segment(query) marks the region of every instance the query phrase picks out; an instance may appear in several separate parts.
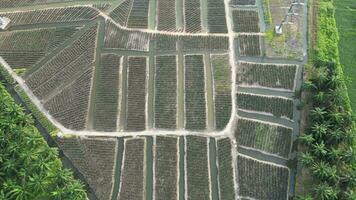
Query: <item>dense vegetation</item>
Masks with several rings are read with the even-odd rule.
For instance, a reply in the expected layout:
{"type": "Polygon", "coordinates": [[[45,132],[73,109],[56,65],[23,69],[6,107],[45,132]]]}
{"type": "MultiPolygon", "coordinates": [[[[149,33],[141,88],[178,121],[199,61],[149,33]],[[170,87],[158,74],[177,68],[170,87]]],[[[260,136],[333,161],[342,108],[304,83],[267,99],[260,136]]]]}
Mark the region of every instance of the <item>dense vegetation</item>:
{"type": "Polygon", "coordinates": [[[305,197],[300,199],[335,200],[352,200],[356,199],[356,155],[353,147],[355,147],[355,136],[351,108],[343,73],[339,60],[338,44],[339,38],[335,20],[335,10],[332,0],[320,0],[320,6],[318,11],[317,38],[313,55],[313,66],[310,73],[309,80],[305,82],[304,88],[310,93],[311,109],[309,117],[309,124],[304,135],[300,138],[307,150],[300,157],[302,164],[310,170],[315,187],[309,197],[305,197]]]}
{"type": "Polygon", "coordinates": [[[21,200],[34,199],[38,200],[45,199],[66,199],[77,200],[86,199],[86,194],[82,184],[78,181],[73,179],[72,173],[62,167],[62,163],[58,158],[58,151],[54,148],[50,148],[46,143],[38,131],[33,125],[32,118],[25,113],[19,105],[18,106],[0,83],[0,174],[0,199],[13,200],[11,199],[21,200]]]}
{"type": "Polygon", "coordinates": [[[352,109],[356,111],[356,71],[355,62],[356,42],[355,37],[356,39],[356,4],[354,0],[340,0],[334,2],[336,9],[336,16],[335,14],[338,29],[340,37],[339,47],[340,53],[340,61],[344,68],[345,73],[348,77],[352,78],[353,81],[347,82],[348,92],[351,102],[352,109]]]}

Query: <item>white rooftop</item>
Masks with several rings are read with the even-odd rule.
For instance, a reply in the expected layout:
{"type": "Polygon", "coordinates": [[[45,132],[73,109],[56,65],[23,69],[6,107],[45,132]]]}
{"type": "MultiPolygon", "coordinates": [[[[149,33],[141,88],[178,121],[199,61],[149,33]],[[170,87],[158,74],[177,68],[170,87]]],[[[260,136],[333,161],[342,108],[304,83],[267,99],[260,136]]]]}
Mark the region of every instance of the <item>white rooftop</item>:
{"type": "Polygon", "coordinates": [[[5,30],[8,26],[10,22],[10,19],[5,17],[1,17],[0,15],[0,29],[1,29],[5,30]]]}

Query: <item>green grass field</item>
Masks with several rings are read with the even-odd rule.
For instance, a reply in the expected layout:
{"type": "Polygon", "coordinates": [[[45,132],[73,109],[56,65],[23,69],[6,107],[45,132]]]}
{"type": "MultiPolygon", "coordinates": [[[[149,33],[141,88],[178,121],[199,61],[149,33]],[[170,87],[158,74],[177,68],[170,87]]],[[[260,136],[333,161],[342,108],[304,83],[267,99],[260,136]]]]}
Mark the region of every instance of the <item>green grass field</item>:
{"type": "Polygon", "coordinates": [[[356,7],[355,0],[335,0],[334,4],[336,8],[336,19],[340,37],[339,49],[340,51],[340,61],[344,68],[344,72],[346,76],[350,78],[351,80],[348,85],[349,94],[353,110],[356,111],[356,66],[355,62],[356,50],[356,7]]]}

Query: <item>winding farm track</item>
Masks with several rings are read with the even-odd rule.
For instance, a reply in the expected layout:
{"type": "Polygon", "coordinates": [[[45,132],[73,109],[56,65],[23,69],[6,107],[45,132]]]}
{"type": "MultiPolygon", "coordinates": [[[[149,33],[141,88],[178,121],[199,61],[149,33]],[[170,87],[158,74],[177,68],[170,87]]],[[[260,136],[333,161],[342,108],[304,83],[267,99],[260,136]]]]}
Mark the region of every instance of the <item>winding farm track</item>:
{"type": "MultiPolygon", "coordinates": [[[[240,169],[238,159],[244,159],[253,160],[261,169],[266,166],[272,167],[274,171],[288,171],[289,176],[286,195],[293,195],[295,170],[287,168],[287,162],[296,158],[296,153],[292,149],[292,144],[296,139],[299,132],[299,125],[300,113],[297,108],[300,102],[294,95],[301,88],[303,65],[307,62],[306,52],[307,46],[304,40],[304,53],[303,61],[279,58],[267,58],[263,56],[242,56],[241,47],[243,42],[240,36],[251,37],[264,37],[265,25],[262,19],[263,15],[260,2],[254,7],[239,6],[232,7],[229,0],[223,0],[224,4],[227,33],[208,33],[207,11],[203,9],[202,14],[202,32],[190,33],[183,31],[167,31],[157,30],[156,26],[157,20],[153,14],[157,10],[150,7],[157,1],[150,1],[150,5],[147,29],[135,28],[128,28],[115,21],[109,14],[125,1],[101,1],[105,3],[112,3],[111,7],[103,11],[94,6],[98,1],[85,1],[56,3],[9,8],[0,8],[0,16],[11,13],[43,10],[57,8],[78,7],[89,8],[98,13],[94,18],[76,21],[26,24],[10,27],[9,32],[25,30],[66,27],[71,26],[81,27],[72,37],[50,52],[32,67],[28,69],[23,77],[18,75],[0,55],[0,63],[6,70],[12,76],[42,113],[60,130],[62,136],[76,136],[85,140],[89,138],[116,138],[113,167],[114,172],[110,172],[112,180],[112,188],[109,195],[112,200],[122,195],[122,171],[126,162],[133,162],[127,159],[124,144],[131,138],[143,138],[145,142],[143,159],[144,175],[144,195],[149,200],[157,198],[155,173],[156,155],[156,139],[162,136],[177,138],[177,195],[180,200],[189,199],[188,196],[197,194],[188,194],[189,183],[187,172],[189,167],[189,152],[196,149],[188,149],[187,143],[193,141],[194,136],[206,138],[209,181],[209,199],[222,199],[219,172],[213,170],[219,170],[218,156],[220,148],[218,142],[228,137],[231,145],[231,163],[234,193],[236,199],[260,199],[246,195],[244,184],[240,185],[242,177],[239,173],[240,169]],[[70,84],[63,84],[57,87],[45,98],[40,99],[29,85],[30,78],[42,70],[44,65],[49,63],[57,56],[63,52],[84,34],[97,25],[93,63],[86,121],[84,130],[74,130],[65,126],[58,121],[58,116],[54,117],[45,105],[68,88],[71,88],[82,75],[78,73],[70,84]],[[176,130],[155,129],[155,82],[156,78],[155,69],[155,59],[160,56],[172,56],[176,58],[177,70],[176,130]],[[97,85],[100,81],[102,64],[102,55],[119,55],[120,65],[119,84],[117,93],[117,113],[118,119],[114,122],[116,129],[112,131],[100,131],[96,130],[95,120],[98,115],[96,106],[98,106],[97,99],[100,95],[97,85]],[[204,73],[203,77],[206,126],[204,130],[192,130],[185,128],[187,124],[186,117],[186,75],[187,56],[202,55],[204,73]],[[287,158],[270,151],[257,143],[250,146],[240,146],[239,135],[236,131],[240,120],[251,121],[273,127],[287,128],[292,130],[290,149],[287,158]],[[130,83],[130,70],[133,65],[129,65],[131,58],[145,58],[145,91],[144,130],[126,130],[128,113],[125,106],[128,102],[129,90],[124,89],[135,83],[130,83]],[[255,80],[257,84],[239,83],[237,78],[241,69],[240,62],[246,62],[258,65],[265,64],[276,66],[283,65],[297,65],[292,88],[264,86],[263,80],[255,80]],[[214,105],[217,94],[215,73],[212,64],[214,55],[228,55],[228,62],[231,77],[226,77],[230,80],[231,100],[231,117],[223,130],[216,129],[216,123],[217,109],[214,105]],[[238,94],[247,94],[267,99],[276,98],[292,102],[293,117],[277,116],[262,109],[251,109],[237,101],[238,94]],[[148,35],[149,39],[147,47],[141,46],[132,49],[110,48],[105,45],[115,45],[107,42],[107,38],[114,34],[114,28],[123,33],[128,33],[148,35]],[[260,31],[254,33],[250,32],[234,32],[233,10],[257,11],[260,17],[259,24],[260,31]],[[187,44],[183,40],[190,37],[199,38],[228,38],[228,49],[185,49],[187,44]],[[176,43],[177,49],[159,50],[152,39],[159,36],[179,38],[176,43]],[[112,25],[112,32],[108,32],[108,24],[112,25]]],[[[184,26],[183,22],[177,16],[177,25],[184,26]]],[[[260,52],[266,51],[264,46],[260,44],[260,52]]],[[[207,1],[202,0],[201,6],[206,7],[207,1]]],[[[90,184],[96,184],[88,174],[90,184]]],[[[77,139],[78,145],[82,145],[81,139],[77,139]]],[[[79,170],[87,170],[83,166],[79,166],[79,170]]],[[[90,155],[91,151],[83,153],[90,155]]],[[[284,197],[274,197],[279,200],[284,197]]]]}

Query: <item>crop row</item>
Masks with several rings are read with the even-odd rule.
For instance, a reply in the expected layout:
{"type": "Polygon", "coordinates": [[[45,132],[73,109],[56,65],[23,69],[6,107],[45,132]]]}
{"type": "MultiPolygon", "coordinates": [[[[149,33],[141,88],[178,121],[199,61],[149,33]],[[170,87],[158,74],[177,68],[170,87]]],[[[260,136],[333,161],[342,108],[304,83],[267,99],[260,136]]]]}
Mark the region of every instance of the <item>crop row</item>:
{"type": "Polygon", "coordinates": [[[0,33],[0,47],[1,51],[0,54],[7,62],[13,68],[28,68],[32,66],[40,60],[44,55],[52,50],[58,46],[63,42],[70,37],[77,31],[76,27],[65,27],[63,28],[39,29],[22,31],[18,31],[6,32],[0,33]]]}
{"type": "Polygon", "coordinates": [[[139,138],[133,139],[125,140],[125,149],[124,154],[123,165],[120,180],[120,191],[117,199],[133,199],[142,200],[144,197],[145,184],[144,183],[145,171],[144,167],[145,153],[145,139],[139,138]]]}
{"type": "Polygon", "coordinates": [[[237,39],[238,47],[237,45],[238,51],[240,56],[252,56],[250,57],[262,56],[261,44],[261,37],[257,35],[239,35],[237,39]]]}
{"type": "Polygon", "coordinates": [[[235,132],[236,139],[239,145],[257,149],[286,158],[288,158],[291,146],[292,134],[292,129],[260,122],[243,119],[239,119],[238,122],[237,128],[235,132]]]}
{"type": "Polygon", "coordinates": [[[104,47],[107,48],[116,48],[124,50],[148,51],[150,39],[151,39],[151,35],[147,33],[140,32],[138,31],[124,30],[109,22],[106,25],[106,31],[104,43],[104,47]]]}
{"type": "Polygon", "coordinates": [[[77,21],[90,20],[94,18],[98,15],[97,11],[89,7],[67,7],[63,8],[59,8],[31,11],[18,12],[8,13],[0,13],[1,15],[6,17],[11,20],[11,26],[25,25],[29,24],[50,23],[77,21]]]}
{"type": "Polygon", "coordinates": [[[258,12],[253,10],[233,10],[232,14],[233,24],[233,28],[234,32],[260,32],[258,12]]]}
{"type": "Polygon", "coordinates": [[[235,198],[234,179],[232,161],[232,156],[231,151],[232,147],[231,142],[229,138],[225,138],[223,139],[219,139],[217,142],[217,148],[218,174],[218,178],[220,195],[220,199],[229,200],[234,200],[235,198]]]}
{"type": "Polygon", "coordinates": [[[214,101],[215,109],[215,125],[217,130],[221,130],[225,128],[229,121],[231,116],[232,103],[231,92],[231,68],[229,62],[229,57],[227,53],[222,55],[211,55],[211,63],[213,71],[214,77],[214,86],[215,92],[214,90],[215,99],[214,97],[215,103],[214,101]]]}
{"type": "Polygon", "coordinates": [[[96,30],[96,26],[92,27],[81,35],[74,43],[67,47],[58,54],[52,58],[40,68],[32,73],[26,80],[27,85],[33,90],[38,90],[35,92],[41,99],[45,96],[55,88],[64,83],[64,80],[70,81],[74,74],[72,73],[81,71],[81,69],[89,67],[87,64],[93,61],[93,57],[95,44],[96,30]],[[74,66],[79,65],[80,67],[74,66]]]}
{"type": "Polygon", "coordinates": [[[201,15],[200,0],[187,0],[189,1],[184,1],[184,6],[185,10],[184,14],[185,30],[186,32],[191,33],[201,32],[202,28],[201,19],[201,15]]]}
{"type": "Polygon", "coordinates": [[[145,129],[146,121],[145,111],[146,105],[146,79],[147,61],[147,57],[129,57],[128,64],[128,76],[127,99],[126,123],[126,130],[133,131],[141,131],[145,129]]]}
{"type": "Polygon", "coordinates": [[[6,32],[0,33],[0,47],[1,51],[18,52],[40,53],[41,52],[50,51],[57,47],[66,40],[72,36],[76,32],[80,29],[74,26],[70,26],[68,27],[51,28],[43,29],[36,29],[21,31],[16,31],[6,32]]]}
{"type": "Polygon", "coordinates": [[[239,189],[239,196],[249,197],[255,199],[265,199],[282,200],[286,200],[288,191],[289,172],[288,168],[282,167],[260,162],[256,160],[241,156],[237,156],[237,173],[239,189]]]}
{"type": "Polygon", "coordinates": [[[44,52],[2,52],[0,49],[0,56],[14,69],[29,68],[39,61],[45,54],[44,52]]]}
{"type": "Polygon", "coordinates": [[[53,33],[54,32],[49,29],[39,29],[35,30],[18,31],[4,32],[0,32],[0,47],[1,51],[18,52],[43,52],[45,51],[53,33]]]}
{"type": "Polygon", "coordinates": [[[207,139],[203,137],[191,136],[186,136],[186,162],[187,188],[188,200],[205,199],[209,199],[210,197],[209,171],[208,165],[207,144],[207,139]]]}
{"type": "MultiPolygon", "coordinates": [[[[56,3],[69,2],[73,0],[3,0],[1,1],[0,2],[0,8],[10,8],[26,6],[31,6],[41,4],[41,5],[51,3],[56,3]]],[[[86,1],[84,0],[77,0],[80,1],[86,1]]],[[[99,0],[94,0],[97,1],[101,1],[99,0]]]]}
{"type": "Polygon", "coordinates": [[[185,118],[185,128],[189,130],[204,130],[206,127],[206,114],[205,91],[205,83],[203,55],[186,55],[185,58],[185,118]]]}
{"type": "Polygon", "coordinates": [[[175,8],[176,8],[175,4],[175,0],[158,0],[157,5],[157,28],[158,30],[169,31],[175,31],[176,29],[176,12],[175,8]]]}
{"type": "Polygon", "coordinates": [[[281,88],[286,89],[293,90],[295,77],[297,66],[295,65],[280,65],[272,64],[252,63],[240,62],[239,64],[238,71],[236,75],[236,79],[238,84],[247,85],[253,85],[274,88],[281,88]]]}
{"type": "Polygon", "coordinates": [[[177,60],[176,56],[157,56],[155,62],[156,60],[155,67],[156,65],[155,72],[155,92],[154,99],[155,103],[154,106],[155,126],[156,128],[171,129],[176,129],[176,115],[177,107],[176,109],[177,101],[177,60]]]}
{"type": "Polygon", "coordinates": [[[230,5],[234,6],[249,5],[254,5],[256,4],[256,0],[232,0],[230,4],[230,5]]]}
{"type": "Polygon", "coordinates": [[[69,129],[76,130],[83,130],[86,126],[86,119],[88,111],[89,99],[90,90],[92,78],[92,69],[89,69],[70,85],[68,86],[46,102],[45,101],[44,106],[55,119],[65,127],[69,129]]]}
{"type": "Polygon", "coordinates": [[[128,19],[128,27],[131,28],[139,28],[143,29],[148,28],[148,16],[149,4],[149,0],[133,0],[132,8],[131,9],[128,19]]]}
{"type": "Polygon", "coordinates": [[[229,48],[229,42],[228,37],[222,36],[184,36],[179,38],[182,42],[183,46],[183,50],[188,51],[200,51],[204,50],[211,51],[227,51],[229,48]]]}
{"type": "Polygon", "coordinates": [[[31,91],[40,99],[43,100],[47,97],[52,96],[50,95],[58,89],[56,88],[60,88],[72,82],[74,78],[78,76],[81,74],[86,70],[91,67],[94,61],[94,48],[92,47],[89,49],[77,58],[76,58],[70,63],[62,68],[61,70],[54,74],[51,74],[49,78],[48,76],[46,81],[31,91]]]}
{"type": "Polygon", "coordinates": [[[105,54],[101,56],[100,64],[96,69],[96,89],[94,90],[95,94],[94,115],[94,129],[100,131],[116,131],[117,126],[118,110],[119,88],[120,79],[119,81],[120,65],[120,61],[121,57],[117,55],[113,54],[105,54]]]}
{"type": "Polygon", "coordinates": [[[98,139],[70,138],[65,138],[63,139],[57,139],[57,142],[63,151],[66,156],[71,160],[74,165],[81,173],[87,181],[90,186],[94,191],[96,196],[101,200],[110,199],[110,195],[112,190],[113,184],[114,165],[116,156],[115,154],[116,144],[116,139],[98,139]]]}
{"type": "Polygon", "coordinates": [[[169,35],[158,34],[154,35],[152,43],[153,41],[154,45],[154,50],[157,52],[165,52],[169,51],[176,52],[176,49],[178,37],[173,35],[169,35]]]}
{"type": "Polygon", "coordinates": [[[125,27],[127,26],[128,16],[132,7],[133,0],[126,0],[123,2],[110,13],[109,15],[111,18],[122,26],[125,27]]]}
{"type": "Polygon", "coordinates": [[[238,106],[238,108],[242,109],[255,111],[259,112],[270,113],[277,117],[282,117],[282,116],[286,117],[290,119],[293,119],[293,101],[290,99],[283,98],[277,97],[271,97],[255,95],[243,93],[238,93],[236,96],[236,102],[238,106]]]}
{"type": "Polygon", "coordinates": [[[207,12],[208,28],[210,33],[227,33],[228,30],[227,29],[226,19],[225,8],[224,0],[208,0],[207,3],[208,8],[207,12]]]}
{"type": "Polygon", "coordinates": [[[178,139],[174,137],[164,137],[158,136],[157,138],[156,136],[155,155],[155,190],[156,198],[154,199],[161,200],[176,200],[178,191],[177,192],[178,174],[178,139]]]}

